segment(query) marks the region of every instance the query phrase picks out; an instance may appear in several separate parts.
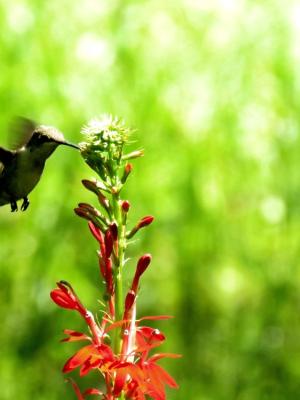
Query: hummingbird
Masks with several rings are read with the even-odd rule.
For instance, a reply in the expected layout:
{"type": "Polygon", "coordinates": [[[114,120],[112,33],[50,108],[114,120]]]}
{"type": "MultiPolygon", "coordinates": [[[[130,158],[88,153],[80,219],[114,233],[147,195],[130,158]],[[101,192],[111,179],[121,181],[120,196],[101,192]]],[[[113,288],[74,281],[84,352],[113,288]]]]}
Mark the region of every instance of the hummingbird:
{"type": "Polygon", "coordinates": [[[16,129],[22,137],[15,149],[11,150],[0,147],[0,206],[10,204],[12,212],[18,211],[17,201],[22,199],[21,211],[25,211],[29,205],[28,194],[32,191],[39,181],[43,172],[46,161],[60,144],[78,149],[80,147],[67,141],[66,141],[62,133],[52,126],[40,125],[31,120],[24,118],[19,118],[17,122],[16,129]]]}

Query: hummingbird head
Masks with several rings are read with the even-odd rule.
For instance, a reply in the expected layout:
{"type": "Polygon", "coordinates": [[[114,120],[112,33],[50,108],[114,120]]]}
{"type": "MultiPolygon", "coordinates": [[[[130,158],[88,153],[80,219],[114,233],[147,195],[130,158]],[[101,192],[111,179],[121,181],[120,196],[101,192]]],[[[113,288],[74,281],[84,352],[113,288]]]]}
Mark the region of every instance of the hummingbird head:
{"type": "Polygon", "coordinates": [[[26,145],[26,149],[45,159],[48,158],[59,145],[64,145],[79,149],[78,146],[67,141],[66,140],[61,132],[55,128],[50,126],[40,125],[34,129],[28,142],[26,145]]]}

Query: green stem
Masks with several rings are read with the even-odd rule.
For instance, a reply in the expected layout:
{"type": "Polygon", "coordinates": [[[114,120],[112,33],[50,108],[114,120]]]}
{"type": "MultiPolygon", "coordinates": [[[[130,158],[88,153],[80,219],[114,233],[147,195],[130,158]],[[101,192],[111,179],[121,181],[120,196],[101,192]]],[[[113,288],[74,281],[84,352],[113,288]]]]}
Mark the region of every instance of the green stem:
{"type": "MultiPolygon", "coordinates": [[[[124,311],[123,302],[123,287],[122,272],[124,264],[124,255],[126,244],[126,230],[122,223],[122,218],[120,200],[120,196],[118,192],[116,193],[112,193],[112,204],[114,213],[114,217],[118,226],[118,251],[117,260],[115,268],[115,318],[117,321],[122,319],[124,311]]],[[[121,331],[121,327],[116,330],[114,346],[116,353],[120,353],[122,345],[121,331]]]]}
{"type": "MultiPolygon", "coordinates": [[[[118,250],[117,261],[115,271],[115,318],[117,321],[122,319],[124,314],[123,297],[123,283],[122,274],[123,268],[125,261],[126,237],[126,227],[123,223],[122,218],[122,213],[120,201],[120,197],[119,192],[115,193],[112,193],[112,203],[114,212],[114,216],[117,223],[118,229],[118,250]]],[[[117,354],[121,353],[122,347],[122,336],[121,338],[122,327],[115,330],[115,351],[117,354]]],[[[124,393],[122,392],[119,398],[121,400],[125,400],[124,393]]]]}

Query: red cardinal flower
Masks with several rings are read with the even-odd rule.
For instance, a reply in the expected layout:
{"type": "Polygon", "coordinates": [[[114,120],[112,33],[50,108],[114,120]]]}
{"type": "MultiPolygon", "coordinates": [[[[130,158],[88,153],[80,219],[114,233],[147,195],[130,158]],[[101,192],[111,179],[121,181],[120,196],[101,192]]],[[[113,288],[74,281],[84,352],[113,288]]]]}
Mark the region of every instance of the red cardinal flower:
{"type": "Polygon", "coordinates": [[[80,366],[81,366],[80,372],[80,376],[86,375],[91,369],[99,368],[103,365],[107,363],[111,363],[116,359],[111,349],[108,345],[102,344],[99,345],[91,344],[86,346],[85,346],[75,353],[72,357],[68,359],[63,368],[63,372],[67,373],[80,366]]]}
{"type": "Polygon", "coordinates": [[[157,354],[145,360],[141,358],[135,363],[124,363],[124,365],[119,365],[117,374],[116,383],[118,386],[115,385],[114,391],[114,395],[117,396],[124,390],[127,399],[144,400],[148,396],[154,400],[166,400],[165,389],[166,385],[172,388],[178,388],[178,385],[174,379],[160,366],[156,363],[159,359],[167,357],[176,358],[180,357],[179,355],[166,353],[157,354]]]}
{"type": "Polygon", "coordinates": [[[81,154],[86,162],[98,175],[100,180],[82,180],[83,186],[96,196],[98,207],[81,201],[74,211],[78,216],[87,220],[89,228],[99,247],[97,251],[100,276],[100,291],[101,299],[97,307],[97,315],[93,315],[82,303],[70,284],[65,281],[60,281],[50,295],[53,301],[61,308],[78,311],[88,328],[88,334],[66,328],[63,342],[85,342],[64,364],[62,372],[66,374],[78,369],[80,377],[95,371],[103,380],[103,392],[95,388],[88,388],[83,392],[74,380],[69,379],[78,400],[84,400],[89,396],[93,395],[104,400],[116,400],[120,398],[128,400],[166,400],[165,387],[178,388],[177,382],[157,363],[161,358],[168,357],[175,358],[179,355],[165,353],[150,355],[151,351],[165,342],[165,335],[159,330],[148,326],[142,325],[141,321],[150,320],[161,320],[171,318],[166,315],[137,318],[137,301],[141,278],[151,263],[151,254],[145,254],[139,258],[130,280],[125,297],[123,272],[127,265],[128,258],[126,252],[131,238],[153,222],[153,216],[147,215],[136,222],[132,228],[128,230],[127,220],[130,207],[129,201],[122,199],[123,187],[132,170],[129,160],[143,155],[143,150],[137,150],[124,154],[130,131],[119,118],[108,116],[101,120],[97,119],[91,121],[82,129],[86,139],[79,145],[81,154]]]}

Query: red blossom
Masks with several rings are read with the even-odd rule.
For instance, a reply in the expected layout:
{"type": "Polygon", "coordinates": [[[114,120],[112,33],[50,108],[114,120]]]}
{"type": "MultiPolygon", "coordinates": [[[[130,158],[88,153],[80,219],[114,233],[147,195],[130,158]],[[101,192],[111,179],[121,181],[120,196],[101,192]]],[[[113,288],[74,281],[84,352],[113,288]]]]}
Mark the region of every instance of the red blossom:
{"type": "Polygon", "coordinates": [[[138,353],[142,353],[146,354],[147,353],[153,348],[161,345],[165,340],[165,336],[162,332],[157,329],[145,326],[140,326],[142,327],[137,327],[136,332],[136,347],[135,352],[138,353]]]}
{"type": "Polygon", "coordinates": [[[81,376],[86,375],[91,369],[98,368],[102,365],[106,363],[114,361],[115,357],[111,349],[108,345],[102,344],[99,345],[91,344],[81,348],[80,350],[75,353],[72,357],[68,359],[63,368],[63,372],[67,373],[80,366],[81,366],[80,373],[81,376]]]}
{"type": "Polygon", "coordinates": [[[114,389],[118,394],[123,390],[126,394],[126,398],[136,400],[145,399],[145,396],[148,396],[154,400],[166,400],[165,389],[166,385],[172,388],[178,388],[176,381],[160,366],[156,362],[160,359],[166,357],[176,358],[179,357],[178,355],[165,353],[167,354],[157,354],[145,360],[141,358],[135,363],[124,363],[124,366],[119,365],[119,371],[117,373],[119,377],[119,385],[114,389]],[[127,375],[127,381],[121,378],[127,375]],[[121,387],[121,382],[123,382],[123,387],[121,387]]]}
{"type": "Polygon", "coordinates": [[[136,321],[135,332],[136,341],[132,351],[128,354],[115,354],[110,346],[103,343],[103,337],[113,330],[123,327],[123,341],[128,333],[125,328],[131,321],[124,319],[120,321],[110,322],[106,317],[102,320],[109,325],[101,333],[101,342],[95,343],[92,338],[80,332],[69,330],[63,332],[70,337],[62,340],[69,341],[90,340],[92,343],[82,347],[71,357],[68,359],[63,368],[63,373],[68,373],[80,367],[79,375],[84,376],[94,369],[98,369],[108,380],[113,385],[111,395],[115,397],[109,397],[98,390],[91,388],[82,393],[75,382],[71,382],[79,400],[85,399],[87,395],[101,395],[105,399],[114,399],[119,396],[123,392],[127,400],[144,400],[149,397],[154,400],[165,400],[165,385],[176,389],[178,386],[174,379],[160,366],[156,363],[161,359],[166,357],[177,358],[177,354],[161,353],[148,357],[149,351],[154,348],[162,344],[165,340],[165,335],[157,329],[146,326],[139,326],[139,321],[146,319],[152,320],[169,319],[169,316],[161,315],[163,316],[151,316],[142,318],[136,321]]]}

